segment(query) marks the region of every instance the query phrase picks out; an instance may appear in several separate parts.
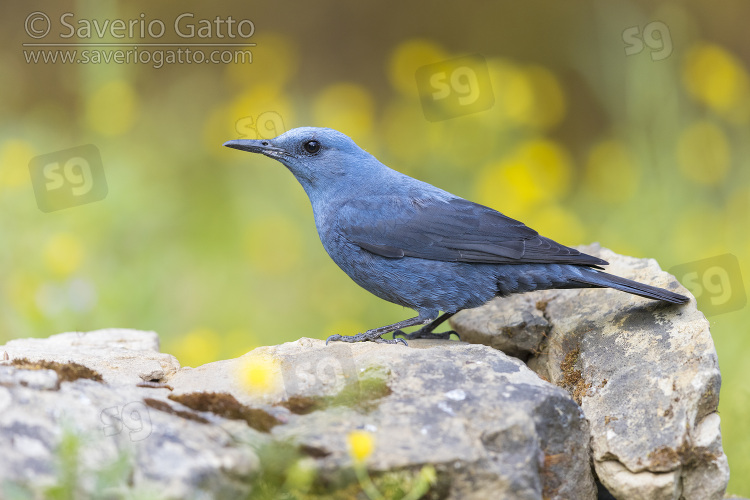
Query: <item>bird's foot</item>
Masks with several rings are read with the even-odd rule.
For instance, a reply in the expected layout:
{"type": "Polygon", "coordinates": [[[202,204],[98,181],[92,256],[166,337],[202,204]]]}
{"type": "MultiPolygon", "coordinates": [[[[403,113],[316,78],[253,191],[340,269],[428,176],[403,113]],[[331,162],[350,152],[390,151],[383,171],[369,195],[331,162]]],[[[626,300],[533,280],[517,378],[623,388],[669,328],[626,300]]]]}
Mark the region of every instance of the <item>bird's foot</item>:
{"type": "Polygon", "coordinates": [[[339,341],[352,343],[357,342],[370,341],[378,343],[395,344],[401,343],[404,345],[408,345],[404,339],[385,339],[381,338],[382,333],[375,333],[365,332],[354,335],[341,335],[337,334],[329,336],[326,340],[326,346],[331,341],[339,341]]]}
{"type": "Polygon", "coordinates": [[[439,333],[433,333],[424,329],[420,329],[407,335],[403,330],[397,330],[393,332],[394,339],[398,336],[402,336],[409,340],[419,339],[434,340],[451,340],[451,335],[455,335],[459,341],[461,340],[459,334],[452,330],[439,333]]]}

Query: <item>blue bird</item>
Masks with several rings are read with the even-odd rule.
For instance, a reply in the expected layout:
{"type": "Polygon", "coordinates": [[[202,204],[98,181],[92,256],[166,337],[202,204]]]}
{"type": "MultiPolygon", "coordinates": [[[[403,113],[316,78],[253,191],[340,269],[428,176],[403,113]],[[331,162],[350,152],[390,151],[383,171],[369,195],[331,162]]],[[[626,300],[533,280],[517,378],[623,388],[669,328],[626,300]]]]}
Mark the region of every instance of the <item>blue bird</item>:
{"type": "Polygon", "coordinates": [[[310,200],[319,237],[326,251],[336,264],[359,285],[380,298],[415,310],[419,316],[354,335],[332,335],[326,341],[406,343],[403,338],[450,338],[451,332],[433,333],[434,329],[458,311],[478,307],[495,297],[538,290],[574,288],[611,288],[648,298],[678,304],[690,300],[683,295],[605,273],[601,270],[608,262],[562,245],[498,211],[464,199],[387,167],[341,132],[327,128],[300,127],[268,140],[234,140],[224,143],[227,147],[265,155],[282,163],[299,181],[310,200]],[[404,334],[401,329],[418,325],[425,325],[414,333],[404,334]],[[395,335],[393,340],[380,337],[391,332],[395,335]]]}

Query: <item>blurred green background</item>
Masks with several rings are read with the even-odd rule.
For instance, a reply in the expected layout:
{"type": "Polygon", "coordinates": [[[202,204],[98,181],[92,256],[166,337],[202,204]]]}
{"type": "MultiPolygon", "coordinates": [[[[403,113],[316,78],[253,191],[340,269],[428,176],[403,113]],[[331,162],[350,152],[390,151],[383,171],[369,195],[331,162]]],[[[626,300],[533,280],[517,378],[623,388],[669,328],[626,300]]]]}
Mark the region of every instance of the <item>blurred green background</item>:
{"type": "Polygon", "coordinates": [[[730,253],[739,258],[740,268],[704,277],[703,305],[720,294],[729,306],[709,317],[723,376],[720,410],[725,448],[732,472],[729,492],[750,496],[750,390],[744,381],[750,347],[743,277],[750,278],[750,48],[743,20],[750,19],[750,2],[728,1],[719,6],[694,0],[682,2],[483,2],[377,3],[227,2],[220,4],[86,1],[3,6],[0,87],[0,343],[15,338],[111,327],[157,330],[164,349],[189,366],[240,355],[257,346],[338,333],[349,334],[405,318],[412,312],[384,302],[358,287],[331,262],[319,243],[306,195],[291,175],[278,162],[221,147],[228,139],[269,137],[298,126],[328,126],[344,132],[390,167],[496,209],[567,245],[597,241],[621,254],[656,258],[664,269],[730,253]],[[26,62],[42,49],[21,45],[41,41],[26,34],[23,23],[32,11],[42,11],[52,19],[52,31],[41,42],[132,43],[186,43],[252,42],[252,64],[86,64],[26,62]],[[109,193],[104,200],[48,213],[39,210],[28,170],[32,157],[93,143],[101,153],[109,193]],[[474,53],[485,57],[495,104],[487,110],[434,122],[425,119],[415,77],[418,68],[474,53]],[[77,27],[78,20],[163,20],[168,32],[161,38],[61,38],[60,14],[77,27]],[[256,30],[250,39],[229,40],[215,31],[207,38],[181,39],[171,29],[176,16],[189,11],[198,19],[251,19],[256,30]]]}

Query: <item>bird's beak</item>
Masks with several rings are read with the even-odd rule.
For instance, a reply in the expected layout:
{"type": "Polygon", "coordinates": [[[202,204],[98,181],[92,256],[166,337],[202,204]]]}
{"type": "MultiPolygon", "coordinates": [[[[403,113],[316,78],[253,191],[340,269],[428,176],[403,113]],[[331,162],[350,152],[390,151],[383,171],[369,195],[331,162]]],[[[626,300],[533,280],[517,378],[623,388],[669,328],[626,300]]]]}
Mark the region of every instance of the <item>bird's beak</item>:
{"type": "Polygon", "coordinates": [[[273,146],[269,140],[259,140],[239,139],[225,142],[223,145],[227,147],[244,151],[262,154],[277,159],[283,156],[289,156],[289,153],[283,149],[273,146]]]}

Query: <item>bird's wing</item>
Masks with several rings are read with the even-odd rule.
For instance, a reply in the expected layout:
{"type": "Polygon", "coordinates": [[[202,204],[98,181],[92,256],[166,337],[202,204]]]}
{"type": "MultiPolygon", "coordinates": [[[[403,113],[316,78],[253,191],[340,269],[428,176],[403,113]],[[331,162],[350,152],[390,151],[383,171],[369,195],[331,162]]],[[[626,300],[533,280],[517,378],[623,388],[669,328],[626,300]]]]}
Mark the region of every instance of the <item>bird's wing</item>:
{"type": "Polygon", "coordinates": [[[608,262],[562,245],[542,236],[522,223],[487,207],[459,198],[447,200],[414,198],[391,196],[371,196],[349,201],[339,208],[337,215],[338,230],[344,237],[364,250],[388,258],[415,257],[432,260],[483,263],[566,263],[597,267],[608,262]]]}

